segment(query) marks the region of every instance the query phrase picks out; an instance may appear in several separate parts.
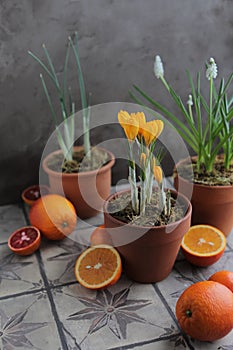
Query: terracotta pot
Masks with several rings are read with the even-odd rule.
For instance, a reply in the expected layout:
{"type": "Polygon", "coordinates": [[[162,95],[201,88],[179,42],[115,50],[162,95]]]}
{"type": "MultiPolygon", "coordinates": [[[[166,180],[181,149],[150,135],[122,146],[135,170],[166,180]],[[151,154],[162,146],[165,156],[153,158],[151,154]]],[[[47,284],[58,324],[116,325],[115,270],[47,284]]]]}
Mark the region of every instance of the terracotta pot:
{"type": "MultiPolygon", "coordinates": [[[[96,170],[78,173],[68,174],[54,171],[49,168],[47,164],[54,156],[54,155],[61,154],[61,150],[55,151],[49,154],[43,161],[42,165],[49,178],[50,187],[51,193],[55,193],[65,195],[75,206],[78,216],[83,219],[95,216],[102,211],[104,200],[110,195],[111,179],[111,169],[115,162],[115,158],[113,154],[107,150],[101,149],[108,153],[110,161],[107,164],[96,170]]],[[[74,150],[78,150],[82,147],[75,147],[74,150]]]]}
{"type": "MultiPolygon", "coordinates": [[[[104,205],[104,214],[105,228],[111,236],[114,245],[123,258],[126,273],[128,277],[138,282],[147,283],[157,282],[166,278],[171,271],[180,248],[181,242],[184,235],[188,230],[190,226],[191,216],[191,211],[192,211],[190,202],[182,195],[178,197],[185,205],[187,209],[185,216],[180,220],[174,223],[171,223],[165,226],[155,227],[149,227],[126,224],[112,216],[108,211],[108,204],[110,200],[119,196],[126,191],[122,191],[110,196],[104,205]]],[[[171,192],[176,195],[175,191],[171,192]]]]}
{"type": "MultiPolygon", "coordinates": [[[[201,224],[208,224],[215,227],[219,229],[227,236],[229,235],[233,227],[233,186],[213,186],[203,185],[191,183],[175,173],[174,180],[174,185],[177,191],[181,191],[185,195],[189,194],[193,189],[191,200],[192,208],[192,225],[201,224]]],[[[178,167],[186,160],[183,160],[178,163],[176,167],[178,167]]]]}

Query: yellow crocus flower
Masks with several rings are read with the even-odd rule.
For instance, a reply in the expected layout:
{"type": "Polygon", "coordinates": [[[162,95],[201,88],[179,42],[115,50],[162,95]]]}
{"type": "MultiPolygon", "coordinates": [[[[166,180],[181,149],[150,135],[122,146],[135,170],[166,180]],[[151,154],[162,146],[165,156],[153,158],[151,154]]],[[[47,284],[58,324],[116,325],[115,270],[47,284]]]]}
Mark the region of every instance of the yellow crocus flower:
{"type": "Polygon", "coordinates": [[[163,177],[163,175],[162,170],[160,166],[154,165],[153,170],[154,177],[155,179],[159,184],[162,183],[163,177]]]}
{"type": "Polygon", "coordinates": [[[158,129],[156,137],[157,139],[162,132],[164,127],[164,124],[162,120],[156,120],[157,125],[158,129]]]}
{"type": "Polygon", "coordinates": [[[146,124],[146,118],[144,113],[142,112],[138,112],[136,113],[131,113],[131,116],[137,120],[138,120],[139,124],[138,136],[139,140],[140,140],[142,133],[143,126],[146,124]]]}
{"type": "Polygon", "coordinates": [[[149,146],[154,139],[156,138],[157,132],[157,123],[155,121],[152,121],[148,122],[143,125],[141,134],[143,137],[146,145],[149,146]]]}
{"type": "Polygon", "coordinates": [[[135,139],[137,136],[139,128],[139,123],[137,119],[132,117],[128,112],[124,111],[121,110],[118,114],[118,120],[123,129],[124,129],[127,139],[131,141],[135,140],[135,139]]]}
{"type": "Polygon", "coordinates": [[[160,120],[154,120],[144,124],[142,130],[142,135],[144,138],[145,144],[148,146],[160,135],[163,129],[163,122],[160,120]]]}

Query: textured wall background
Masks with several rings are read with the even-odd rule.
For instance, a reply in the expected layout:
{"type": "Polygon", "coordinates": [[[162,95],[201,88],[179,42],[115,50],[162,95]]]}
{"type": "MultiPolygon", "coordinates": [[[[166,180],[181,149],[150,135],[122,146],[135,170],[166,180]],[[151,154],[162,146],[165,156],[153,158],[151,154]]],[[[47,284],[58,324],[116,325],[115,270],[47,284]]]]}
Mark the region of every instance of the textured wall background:
{"type": "MultiPolygon", "coordinates": [[[[40,69],[27,53],[28,48],[38,55],[42,55],[41,44],[45,42],[53,58],[57,69],[60,72],[64,60],[65,46],[68,35],[77,30],[79,34],[80,57],[88,91],[92,91],[92,104],[115,101],[131,101],[127,92],[134,82],[169,107],[174,108],[160,83],[153,75],[153,64],[154,56],[157,52],[163,57],[167,76],[185,100],[188,93],[184,70],[188,68],[195,72],[204,66],[204,62],[213,55],[218,63],[221,74],[227,75],[232,69],[233,39],[233,0],[143,0],[39,0],[1,0],[0,9],[0,112],[0,204],[18,199],[21,191],[27,185],[38,182],[38,169],[42,150],[53,128],[46,100],[41,87],[39,77],[40,69]]],[[[117,181],[121,176],[121,166],[115,166],[113,180],[117,181]]],[[[104,133],[108,134],[113,131],[108,128],[100,131],[102,137],[104,133]]],[[[167,172],[171,171],[171,167],[167,166],[167,172]]]]}

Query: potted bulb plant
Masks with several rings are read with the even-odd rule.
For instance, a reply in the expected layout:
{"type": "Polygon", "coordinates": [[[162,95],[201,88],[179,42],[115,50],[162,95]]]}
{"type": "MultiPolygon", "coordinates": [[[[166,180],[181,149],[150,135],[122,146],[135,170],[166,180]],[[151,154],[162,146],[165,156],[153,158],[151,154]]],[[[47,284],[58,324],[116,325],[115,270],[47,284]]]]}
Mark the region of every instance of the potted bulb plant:
{"type": "Polygon", "coordinates": [[[63,72],[63,81],[60,82],[51,58],[44,44],[43,49],[47,61],[47,64],[29,50],[29,54],[40,66],[46,75],[51,81],[55,88],[59,102],[61,119],[58,117],[44,77],[41,73],[40,76],[42,84],[48,103],[55,127],[55,132],[60,149],[49,154],[45,157],[42,164],[44,171],[48,174],[51,192],[65,195],[75,206],[77,213],[80,218],[86,218],[94,216],[101,211],[104,200],[110,195],[111,177],[111,169],[115,161],[114,155],[107,150],[96,147],[91,147],[90,136],[90,94],[88,100],[86,94],[84,80],[79,57],[78,44],[78,36],[76,32],[73,41],[71,37],[68,38],[68,42],[63,72]],[[83,125],[83,146],[75,146],[75,103],[72,97],[71,87],[67,85],[67,75],[68,65],[71,49],[77,68],[82,107],[83,125]],[[59,124],[62,119],[63,124],[59,124]]]}
{"type": "Polygon", "coordinates": [[[178,253],[183,235],[188,231],[190,225],[191,215],[191,204],[183,195],[179,195],[176,191],[168,190],[164,189],[164,180],[159,158],[154,156],[156,141],[163,129],[164,123],[160,120],[154,120],[147,122],[143,112],[133,113],[130,114],[125,111],[118,112],[118,119],[127,137],[128,151],[129,156],[128,161],[130,191],[119,192],[112,195],[107,199],[104,205],[104,216],[105,228],[111,237],[113,243],[121,254],[124,259],[126,274],[134,280],[145,283],[156,282],[163,279],[170,273],[178,253]],[[157,183],[157,187],[153,187],[153,178],[157,183]],[[139,168],[139,177],[137,177],[137,168],[139,168]]]}
{"type": "Polygon", "coordinates": [[[186,123],[166,108],[150,97],[142,90],[138,86],[133,86],[138,95],[131,92],[131,96],[139,103],[143,105],[145,100],[150,103],[174,124],[177,130],[193,151],[195,156],[191,157],[191,161],[187,166],[187,160],[181,160],[176,166],[174,173],[174,183],[177,188],[185,194],[190,192],[191,185],[193,189],[191,202],[193,207],[192,224],[209,224],[222,230],[226,236],[231,232],[233,225],[233,129],[232,121],[233,115],[233,96],[229,96],[228,91],[231,85],[233,74],[231,74],[226,81],[222,77],[218,89],[215,85],[214,81],[217,76],[218,70],[214,59],[212,57],[206,64],[206,77],[209,82],[209,91],[207,99],[201,91],[201,77],[199,72],[197,75],[196,85],[189,71],[186,71],[190,86],[190,91],[186,107],[181,99],[165,78],[163,64],[160,57],[155,56],[154,71],[156,77],[160,79],[167,90],[183,116],[186,123]]]}

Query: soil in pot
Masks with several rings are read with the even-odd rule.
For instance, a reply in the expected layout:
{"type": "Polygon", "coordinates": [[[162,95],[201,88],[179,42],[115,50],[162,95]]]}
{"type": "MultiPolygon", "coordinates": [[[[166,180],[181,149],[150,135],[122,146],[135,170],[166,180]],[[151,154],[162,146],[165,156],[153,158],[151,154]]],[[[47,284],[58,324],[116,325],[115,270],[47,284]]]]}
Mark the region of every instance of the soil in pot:
{"type": "Polygon", "coordinates": [[[166,225],[169,223],[175,222],[179,220],[184,217],[185,209],[184,205],[180,202],[176,202],[175,196],[169,191],[166,192],[166,201],[170,201],[170,213],[167,215],[159,209],[159,194],[158,190],[153,190],[152,196],[150,204],[146,204],[145,214],[142,216],[137,215],[133,210],[131,202],[131,197],[129,192],[121,195],[113,199],[109,202],[108,209],[112,216],[117,219],[125,223],[134,225],[143,226],[161,226],[166,225]]]}
{"type": "Polygon", "coordinates": [[[209,173],[207,173],[205,167],[202,165],[199,171],[197,165],[197,159],[194,157],[191,158],[192,163],[186,164],[183,161],[180,165],[178,169],[179,171],[179,175],[188,181],[196,183],[196,184],[212,186],[228,186],[233,185],[233,161],[228,170],[225,169],[224,164],[224,160],[222,156],[218,156],[214,164],[213,170],[209,173]]]}
{"type": "Polygon", "coordinates": [[[91,152],[89,157],[85,156],[84,148],[80,147],[80,149],[75,150],[73,153],[73,160],[69,161],[64,158],[63,154],[56,154],[47,164],[50,169],[54,171],[66,173],[70,174],[75,173],[85,172],[95,170],[105,165],[110,161],[109,154],[102,149],[92,148],[91,152]]]}

